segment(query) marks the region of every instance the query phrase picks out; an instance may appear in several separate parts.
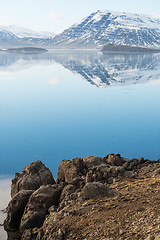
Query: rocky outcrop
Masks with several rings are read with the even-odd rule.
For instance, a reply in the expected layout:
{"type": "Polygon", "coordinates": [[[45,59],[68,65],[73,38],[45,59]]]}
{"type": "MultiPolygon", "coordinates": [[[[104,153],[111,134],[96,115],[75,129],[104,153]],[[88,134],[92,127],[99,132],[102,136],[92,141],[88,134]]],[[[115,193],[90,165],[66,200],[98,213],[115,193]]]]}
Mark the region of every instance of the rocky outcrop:
{"type": "Polygon", "coordinates": [[[39,229],[37,228],[31,228],[33,229],[28,229],[24,231],[21,237],[21,240],[35,240],[37,236],[39,229]]]}
{"type": "Polygon", "coordinates": [[[41,227],[44,221],[46,214],[47,216],[48,210],[49,208],[54,205],[57,206],[61,191],[61,189],[59,186],[55,185],[45,185],[47,186],[42,186],[32,194],[25,208],[25,210],[22,218],[20,224],[20,228],[21,232],[24,232],[26,229],[39,228],[41,227]]]}
{"type": "MultiPolygon", "coordinates": [[[[49,169],[47,169],[43,163],[39,161],[33,162],[23,169],[21,173],[16,173],[12,183],[12,199],[9,204],[7,210],[7,217],[4,223],[6,230],[19,229],[21,234],[21,240],[46,240],[51,239],[55,240],[72,239],[133,239],[146,239],[149,235],[143,233],[141,237],[133,233],[134,227],[141,228],[142,223],[138,221],[147,215],[143,213],[147,207],[147,214],[152,214],[149,216],[158,216],[156,209],[160,209],[158,205],[158,197],[156,201],[156,196],[158,196],[160,183],[160,162],[146,160],[142,158],[127,160],[123,158],[118,154],[110,154],[103,158],[99,157],[89,156],[82,158],[74,158],[72,161],[66,160],[61,161],[58,171],[56,184],[49,169]],[[123,226],[123,222],[131,221],[126,219],[131,219],[132,228],[129,230],[134,234],[129,237],[128,229],[125,229],[126,223],[123,226]],[[155,195],[153,199],[147,195],[151,188],[155,187],[155,195]],[[155,204],[155,208],[149,204],[149,200],[145,199],[150,199],[151,203],[155,204]],[[120,219],[114,221],[114,218],[120,219]],[[135,219],[137,219],[137,223],[135,223],[135,219]]],[[[145,228],[153,221],[155,227],[159,220],[154,220],[149,217],[144,222],[145,228]]],[[[153,231],[151,235],[157,237],[157,232],[153,231]]]]}
{"type": "Polygon", "coordinates": [[[54,181],[52,174],[48,168],[46,168],[44,164],[40,161],[36,161],[34,162],[33,162],[27,166],[19,173],[15,173],[15,177],[12,181],[11,188],[11,197],[13,198],[19,191],[24,190],[36,190],[42,185],[53,184],[55,183],[55,179],[54,181]]]}
{"type": "Polygon", "coordinates": [[[9,204],[7,210],[7,217],[4,224],[5,224],[6,229],[19,229],[19,225],[26,205],[30,196],[31,196],[34,191],[32,190],[23,190],[19,192],[12,198],[12,199],[9,204]]]}
{"type": "Polygon", "coordinates": [[[126,161],[119,155],[121,154],[115,154],[117,155],[111,154],[110,154],[105,157],[104,158],[105,161],[109,164],[113,166],[122,166],[126,161]]]}
{"type": "Polygon", "coordinates": [[[62,160],[60,164],[58,170],[57,178],[56,182],[58,183],[63,182],[69,183],[70,182],[75,178],[79,177],[78,172],[76,166],[74,166],[70,160],[62,160]]]}
{"type": "Polygon", "coordinates": [[[103,184],[99,182],[95,182],[91,183],[87,183],[82,190],[81,195],[83,198],[88,199],[102,198],[107,196],[108,197],[112,197],[116,195],[116,192],[115,192],[108,187],[103,184]]]}
{"type": "Polygon", "coordinates": [[[104,159],[100,157],[88,156],[83,158],[83,162],[87,169],[90,169],[96,166],[98,166],[106,163],[104,159]]]}

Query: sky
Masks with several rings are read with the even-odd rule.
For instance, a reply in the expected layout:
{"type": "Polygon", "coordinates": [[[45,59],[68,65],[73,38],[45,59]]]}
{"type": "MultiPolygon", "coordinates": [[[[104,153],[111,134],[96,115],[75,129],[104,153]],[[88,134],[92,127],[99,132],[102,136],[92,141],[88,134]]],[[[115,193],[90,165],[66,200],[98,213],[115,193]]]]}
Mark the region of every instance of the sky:
{"type": "Polygon", "coordinates": [[[0,0],[0,25],[17,25],[29,28],[33,30],[40,31],[48,31],[56,33],[56,34],[61,32],[65,29],[69,27],[73,24],[79,22],[83,18],[98,10],[108,10],[128,12],[136,13],[140,13],[154,15],[160,17],[160,0],[145,1],[147,0],[136,0],[132,1],[124,0],[70,0],[16,0],[0,0]]]}

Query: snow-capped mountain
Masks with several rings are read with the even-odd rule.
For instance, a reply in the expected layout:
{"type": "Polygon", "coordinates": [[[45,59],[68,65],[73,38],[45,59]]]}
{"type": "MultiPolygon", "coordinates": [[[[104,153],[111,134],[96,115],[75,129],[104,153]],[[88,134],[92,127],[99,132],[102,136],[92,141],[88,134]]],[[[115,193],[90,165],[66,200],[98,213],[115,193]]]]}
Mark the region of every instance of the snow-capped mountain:
{"type": "Polygon", "coordinates": [[[64,31],[60,34],[55,36],[53,40],[53,44],[55,47],[68,48],[98,48],[109,43],[120,45],[142,46],[151,47],[160,47],[160,20],[147,15],[119,12],[108,11],[106,10],[102,11],[98,10],[82,20],[82,21],[72,26],[68,29],[64,31]]]}
{"type": "Polygon", "coordinates": [[[12,32],[14,34],[18,37],[21,38],[27,37],[38,38],[51,38],[55,37],[55,34],[51,32],[43,31],[38,32],[36,31],[31,30],[27,28],[20,27],[20,26],[13,25],[9,25],[7,26],[0,26],[0,30],[12,32]]]}
{"type": "Polygon", "coordinates": [[[11,32],[4,30],[0,30],[0,40],[16,40],[17,38],[18,37],[11,32]]]}
{"type": "Polygon", "coordinates": [[[8,44],[12,45],[11,46],[17,42],[18,37],[12,33],[8,31],[4,30],[0,30],[0,46],[4,46],[8,44]]]}

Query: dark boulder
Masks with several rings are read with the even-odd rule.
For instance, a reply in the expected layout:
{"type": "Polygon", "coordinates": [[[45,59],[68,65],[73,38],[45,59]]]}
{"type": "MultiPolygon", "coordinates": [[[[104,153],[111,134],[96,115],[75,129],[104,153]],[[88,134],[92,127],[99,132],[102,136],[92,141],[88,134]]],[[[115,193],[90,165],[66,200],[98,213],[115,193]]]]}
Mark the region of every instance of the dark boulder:
{"type": "Polygon", "coordinates": [[[27,204],[22,218],[20,224],[20,228],[21,232],[24,232],[26,229],[37,228],[41,227],[43,223],[49,208],[53,205],[58,205],[59,201],[59,199],[62,189],[59,185],[58,187],[55,183],[55,185],[50,185],[42,186],[32,194],[27,204]]]}
{"type": "Polygon", "coordinates": [[[33,162],[24,168],[21,172],[22,173],[15,173],[15,177],[12,181],[11,188],[11,196],[14,197],[19,191],[24,190],[36,190],[42,185],[55,184],[55,180],[53,178],[52,174],[48,168],[46,168],[44,164],[40,161],[36,161],[34,162],[33,162]]]}
{"type": "Polygon", "coordinates": [[[5,221],[4,220],[4,225],[6,230],[15,229],[19,229],[19,225],[24,211],[25,207],[27,204],[29,198],[33,192],[33,190],[23,190],[19,192],[12,198],[12,199],[9,203],[8,207],[7,208],[7,217],[5,221]]]}
{"type": "Polygon", "coordinates": [[[119,177],[123,177],[124,170],[123,166],[118,166],[104,165],[104,164],[102,165],[93,167],[93,168],[89,170],[86,176],[86,182],[96,182],[107,183],[111,183],[113,180],[113,178],[117,178],[118,179],[119,177]]]}
{"type": "Polygon", "coordinates": [[[82,158],[76,158],[72,159],[72,162],[75,167],[76,167],[77,171],[79,174],[80,175],[86,175],[87,168],[86,167],[82,158]]]}
{"type": "Polygon", "coordinates": [[[119,155],[121,154],[115,154],[117,155],[111,154],[110,154],[105,157],[104,158],[105,161],[109,164],[113,166],[122,166],[125,162],[125,160],[119,155]]]}
{"type": "Polygon", "coordinates": [[[153,162],[148,160],[144,160],[144,158],[140,158],[138,159],[133,159],[126,161],[123,165],[123,166],[125,169],[126,170],[132,171],[133,170],[139,169],[145,166],[147,166],[153,163],[153,162]]]}
{"type": "Polygon", "coordinates": [[[58,171],[57,178],[56,182],[59,183],[63,182],[68,183],[69,183],[75,178],[79,177],[78,171],[76,166],[69,160],[62,160],[59,166],[58,171]]]}
{"type": "Polygon", "coordinates": [[[82,197],[86,199],[100,198],[103,197],[112,197],[116,195],[116,193],[111,189],[105,185],[101,183],[97,182],[92,182],[94,183],[87,183],[84,187],[82,191],[81,196],[82,197]]]}
{"type": "Polygon", "coordinates": [[[83,163],[86,168],[90,169],[90,168],[104,164],[106,164],[106,162],[102,159],[104,158],[92,156],[88,156],[83,158],[83,163]]]}

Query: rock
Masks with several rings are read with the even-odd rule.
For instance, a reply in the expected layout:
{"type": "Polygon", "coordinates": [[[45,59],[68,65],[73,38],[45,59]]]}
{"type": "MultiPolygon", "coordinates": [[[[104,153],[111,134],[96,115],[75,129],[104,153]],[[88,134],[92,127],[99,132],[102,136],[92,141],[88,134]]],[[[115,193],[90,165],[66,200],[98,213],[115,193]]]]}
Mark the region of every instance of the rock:
{"type": "Polygon", "coordinates": [[[83,158],[83,163],[86,168],[90,169],[90,168],[104,164],[105,164],[107,163],[103,160],[104,159],[100,157],[88,156],[83,158]]]}
{"type": "Polygon", "coordinates": [[[122,166],[125,162],[125,161],[119,154],[113,155],[115,154],[110,154],[105,157],[104,158],[105,161],[109,164],[113,166],[122,166]]]}
{"type": "Polygon", "coordinates": [[[155,240],[155,239],[153,235],[148,235],[148,237],[144,239],[147,240],[155,240]]]}
{"type": "Polygon", "coordinates": [[[87,175],[86,174],[87,169],[82,158],[76,158],[72,159],[72,161],[73,164],[76,168],[78,173],[83,175],[87,175]]]}
{"type": "Polygon", "coordinates": [[[138,175],[137,174],[131,171],[124,171],[123,176],[125,178],[134,178],[138,175]]]}
{"type": "Polygon", "coordinates": [[[82,191],[81,196],[86,199],[98,198],[108,196],[106,197],[111,197],[116,195],[116,193],[108,187],[105,185],[101,183],[97,182],[92,182],[94,183],[87,183],[84,187],[82,191]]]}
{"type": "Polygon", "coordinates": [[[21,220],[24,210],[29,198],[33,192],[33,190],[23,190],[19,192],[18,192],[12,199],[9,203],[8,207],[7,208],[7,217],[5,221],[4,220],[4,225],[6,230],[15,229],[19,229],[19,224],[21,220]]]}
{"type": "Polygon", "coordinates": [[[159,233],[157,236],[156,235],[154,240],[160,240],[160,235],[159,233]]]}
{"type": "Polygon", "coordinates": [[[76,187],[74,185],[70,184],[66,186],[65,186],[62,192],[60,197],[60,201],[61,201],[66,198],[66,197],[71,195],[72,194],[76,191],[76,187]]]}
{"type": "Polygon", "coordinates": [[[20,240],[21,239],[21,235],[19,231],[15,231],[11,230],[13,231],[7,231],[7,240],[20,240]]]}
{"type": "Polygon", "coordinates": [[[113,166],[102,164],[104,165],[97,166],[89,170],[86,176],[86,182],[96,182],[107,183],[111,183],[114,177],[118,179],[119,177],[123,177],[124,171],[124,167],[122,166],[113,166]]]}
{"type": "Polygon", "coordinates": [[[159,234],[160,224],[159,226],[160,216],[159,204],[160,184],[160,162],[145,160],[142,158],[125,161],[120,155],[109,154],[104,159],[91,156],[84,158],[75,158],[71,161],[67,160],[63,160],[59,167],[57,179],[57,185],[52,179],[52,184],[46,184],[45,175],[48,182],[48,178],[45,166],[39,161],[34,162],[27,167],[20,173],[16,173],[13,182],[12,199],[9,204],[7,211],[6,228],[12,231],[8,233],[8,239],[35,240],[47,240],[51,239],[55,240],[72,239],[133,239],[152,239],[157,240],[160,238],[159,234]],[[17,234],[13,237],[13,227],[21,230],[22,235],[20,238],[17,234]],[[33,188],[33,190],[24,190],[29,188],[33,188]]]}
{"type": "Polygon", "coordinates": [[[56,182],[59,183],[64,182],[68,183],[72,181],[75,178],[79,177],[78,171],[74,164],[69,160],[62,160],[59,166],[58,171],[57,178],[56,182]]]}
{"type": "Polygon", "coordinates": [[[58,205],[60,194],[62,190],[61,187],[60,187],[56,185],[45,185],[47,186],[42,186],[32,194],[27,204],[22,218],[20,224],[20,228],[21,232],[24,232],[24,230],[37,227],[37,228],[41,227],[44,221],[45,217],[48,212],[48,209],[53,205],[58,205]]]}
{"type": "Polygon", "coordinates": [[[160,176],[160,163],[154,162],[154,163],[150,161],[152,163],[148,163],[148,160],[146,163],[140,166],[137,172],[138,172],[138,176],[142,178],[146,177],[151,178],[155,178],[160,176]]]}
{"type": "Polygon", "coordinates": [[[32,229],[28,229],[24,231],[21,237],[21,240],[36,240],[36,238],[38,234],[39,229],[38,228],[34,228],[32,229]]]}
{"type": "Polygon", "coordinates": [[[141,159],[133,159],[126,161],[123,165],[123,166],[125,169],[126,170],[133,171],[131,170],[139,169],[152,163],[152,162],[148,160],[144,160],[144,158],[139,158],[141,159]]]}
{"type": "Polygon", "coordinates": [[[55,180],[53,178],[52,174],[48,168],[46,168],[44,164],[40,161],[37,161],[33,162],[27,166],[20,172],[22,173],[15,173],[15,177],[12,181],[11,188],[11,197],[13,198],[19,191],[24,190],[37,190],[41,185],[54,184],[55,184],[55,180]]]}
{"type": "MultiPolygon", "coordinates": [[[[63,234],[60,233],[65,233],[64,227],[63,226],[63,231],[60,227],[59,221],[60,222],[61,220],[59,219],[62,219],[62,214],[61,214],[57,212],[50,212],[50,213],[46,218],[42,226],[39,230],[38,235],[36,239],[37,240],[50,240],[48,239],[58,240],[60,239],[63,240],[63,234]]],[[[67,239],[66,237],[65,239],[67,239]]]]}
{"type": "Polygon", "coordinates": [[[76,191],[76,187],[74,185],[70,184],[66,186],[65,186],[61,194],[60,199],[59,209],[61,209],[65,207],[70,202],[73,200],[75,200],[77,197],[75,193],[76,191]]]}

